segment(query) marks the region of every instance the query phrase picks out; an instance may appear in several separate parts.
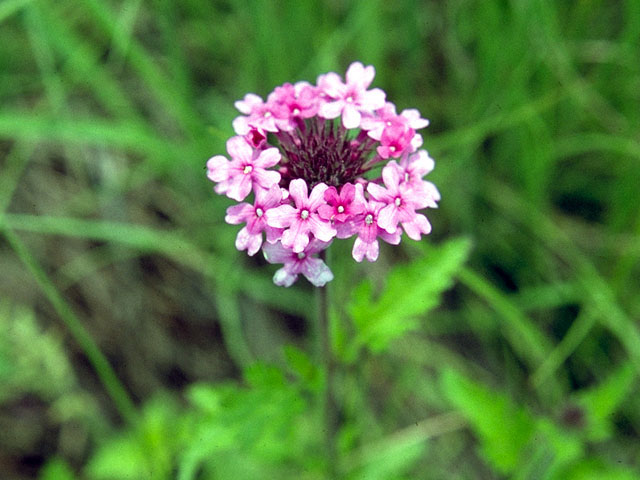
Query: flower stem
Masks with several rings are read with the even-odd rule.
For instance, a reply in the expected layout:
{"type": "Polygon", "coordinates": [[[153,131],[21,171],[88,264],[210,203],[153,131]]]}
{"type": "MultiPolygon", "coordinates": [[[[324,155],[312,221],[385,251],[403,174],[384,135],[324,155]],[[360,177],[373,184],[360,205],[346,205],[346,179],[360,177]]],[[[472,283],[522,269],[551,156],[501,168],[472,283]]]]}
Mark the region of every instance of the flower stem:
{"type": "MultiPolygon", "coordinates": [[[[331,345],[331,333],[329,313],[329,289],[328,284],[317,289],[318,303],[318,331],[320,343],[319,354],[321,361],[325,371],[325,381],[322,404],[323,408],[325,443],[329,478],[335,478],[336,468],[336,436],[338,428],[337,408],[335,400],[334,386],[335,366],[331,345]]],[[[319,256],[323,261],[327,262],[326,254],[328,250],[323,250],[319,256]]]]}

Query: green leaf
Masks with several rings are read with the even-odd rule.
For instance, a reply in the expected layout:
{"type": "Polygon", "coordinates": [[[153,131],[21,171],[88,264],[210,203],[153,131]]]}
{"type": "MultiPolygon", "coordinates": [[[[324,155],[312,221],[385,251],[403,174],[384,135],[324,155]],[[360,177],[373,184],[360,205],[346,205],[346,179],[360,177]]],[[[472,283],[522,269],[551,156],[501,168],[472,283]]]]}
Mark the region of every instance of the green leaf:
{"type": "Polygon", "coordinates": [[[496,470],[503,474],[513,473],[520,462],[525,448],[529,442],[535,429],[535,422],[531,415],[524,409],[515,405],[506,395],[492,391],[486,386],[468,379],[456,371],[448,370],[442,375],[441,385],[445,395],[470,423],[472,429],[480,440],[484,457],[489,461],[496,470]]]}
{"type": "Polygon", "coordinates": [[[38,480],[75,480],[75,476],[73,471],[69,465],[63,459],[53,458],[46,463],[39,473],[38,480]]]}
{"type": "Polygon", "coordinates": [[[311,390],[316,391],[320,388],[320,374],[319,370],[314,364],[305,352],[292,345],[288,345],[284,347],[284,353],[286,360],[288,366],[299,379],[304,382],[305,386],[311,390]]]}
{"type": "Polygon", "coordinates": [[[423,315],[436,306],[440,300],[440,294],[452,285],[454,277],[467,258],[470,248],[470,242],[466,239],[456,239],[450,241],[411,263],[394,268],[390,273],[384,289],[376,300],[373,295],[373,286],[370,280],[365,280],[355,288],[348,308],[358,330],[356,345],[365,344],[374,352],[381,352],[395,339],[417,326],[419,316],[423,315]]]}
{"type": "Polygon", "coordinates": [[[575,463],[570,467],[558,473],[553,480],[633,480],[639,478],[639,472],[626,466],[619,466],[609,465],[597,458],[588,458],[575,463]]]}
{"type": "Polygon", "coordinates": [[[577,395],[579,405],[585,410],[590,439],[596,441],[608,438],[611,434],[611,416],[617,411],[619,406],[634,387],[634,382],[637,376],[637,372],[630,361],[626,361],[605,380],[599,385],[586,391],[581,392],[577,395]]]}

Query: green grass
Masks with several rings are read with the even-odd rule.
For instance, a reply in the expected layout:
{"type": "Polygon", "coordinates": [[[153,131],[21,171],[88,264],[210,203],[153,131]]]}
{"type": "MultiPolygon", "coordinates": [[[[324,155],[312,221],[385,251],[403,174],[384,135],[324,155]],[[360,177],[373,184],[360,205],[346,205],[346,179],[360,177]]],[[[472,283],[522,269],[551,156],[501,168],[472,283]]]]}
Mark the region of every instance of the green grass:
{"type": "Polygon", "coordinates": [[[640,475],[640,403],[636,386],[640,367],[640,107],[640,4],[632,0],[615,2],[491,1],[330,1],[3,0],[0,9],[0,326],[0,422],[19,434],[0,438],[0,469],[10,478],[219,478],[304,478],[323,478],[327,469],[316,405],[323,374],[314,363],[313,291],[304,281],[282,290],[270,282],[275,268],[234,250],[236,228],[222,221],[229,201],[214,194],[204,172],[207,157],[224,153],[235,112],[232,103],[250,91],[265,97],[275,86],[332,70],[342,74],[353,59],[376,66],[375,82],[400,109],[414,107],[432,121],[423,143],[437,162],[432,177],[444,199],[430,215],[434,232],[419,244],[407,239],[398,248],[384,248],[377,263],[356,265],[345,242],[332,245],[331,312],[336,353],[343,363],[338,373],[342,426],[338,436],[339,470],[344,478],[634,478],[640,475]]]}

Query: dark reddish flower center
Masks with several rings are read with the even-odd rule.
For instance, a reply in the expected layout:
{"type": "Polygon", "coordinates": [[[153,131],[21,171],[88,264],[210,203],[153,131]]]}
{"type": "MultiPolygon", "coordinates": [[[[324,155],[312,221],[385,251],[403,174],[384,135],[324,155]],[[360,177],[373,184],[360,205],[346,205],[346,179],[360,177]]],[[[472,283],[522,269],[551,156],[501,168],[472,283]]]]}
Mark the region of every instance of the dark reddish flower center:
{"type": "Polygon", "coordinates": [[[371,168],[371,156],[376,142],[368,137],[365,132],[359,132],[355,138],[350,138],[349,131],[338,122],[327,121],[317,118],[312,118],[305,121],[300,120],[298,128],[291,132],[279,132],[275,134],[280,144],[280,148],[283,153],[281,175],[281,186],[286,188],[293,179],[300,178],[306,181],[310,189],[320,182],[338,188],[347,183],[354,183],[355,179],[361,176],[371,168]]]}

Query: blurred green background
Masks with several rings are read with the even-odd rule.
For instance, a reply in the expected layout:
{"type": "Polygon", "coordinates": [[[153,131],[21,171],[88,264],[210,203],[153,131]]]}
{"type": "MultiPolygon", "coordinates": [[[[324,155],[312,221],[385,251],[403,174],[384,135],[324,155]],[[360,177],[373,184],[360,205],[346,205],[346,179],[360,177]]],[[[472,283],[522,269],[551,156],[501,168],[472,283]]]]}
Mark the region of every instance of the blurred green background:
{"type": "Polygon", "coordinates": [[[469,0],[417,1],[0,0],[0,478],[7,479],[216,479],[327,478],[332,469],[324,452],[320,399],[324,376],[315,356],[313,290],[303,278],[291,289],[276,288],[270,281],[276,267],[233,248],[237,227],[223,223],[230,200],[214,195],[204,167],[208,157],[225,153],[224,142],[232,134],[233,102],[251,91],[264,97],[277,85],[344,70],[355,59],[376,66],[375,82],[400,109],[417,107],[432,123],[422,134],[437,167],[430,176],[443,196],[440,209],[428,212],[434,232],[418,243],[405,238],[400,247],[383,248],[378,263],[358,265],[350,257],[351,241],[334,242],[331,253],[334,350],[339,363],[336,392],[340,429],[336,438],[335,476],[353,479],[640,479],[640,261],[640,3],[636,1],[469,0]]]}

